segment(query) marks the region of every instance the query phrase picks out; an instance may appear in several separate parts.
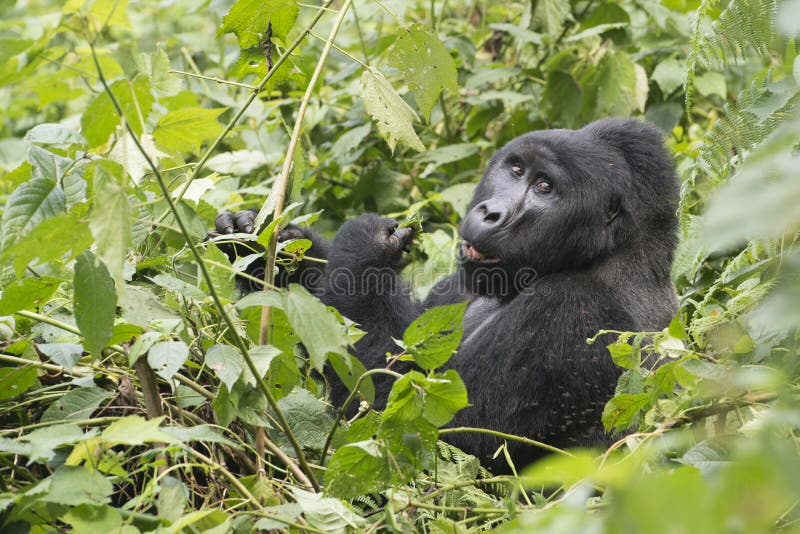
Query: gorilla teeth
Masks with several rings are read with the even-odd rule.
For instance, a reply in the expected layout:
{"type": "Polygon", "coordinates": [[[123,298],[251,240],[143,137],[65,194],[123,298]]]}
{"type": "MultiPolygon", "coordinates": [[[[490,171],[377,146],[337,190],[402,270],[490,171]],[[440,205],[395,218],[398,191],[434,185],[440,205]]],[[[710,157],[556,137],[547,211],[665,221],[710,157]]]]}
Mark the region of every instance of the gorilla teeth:
{"type": "Polygon", "coordinates": [[[497,258],[490,257],[479,251],[471,244],[465,241],[465,254],[474,260],[479,261],[491,260],[495,260],[497,258]]]}

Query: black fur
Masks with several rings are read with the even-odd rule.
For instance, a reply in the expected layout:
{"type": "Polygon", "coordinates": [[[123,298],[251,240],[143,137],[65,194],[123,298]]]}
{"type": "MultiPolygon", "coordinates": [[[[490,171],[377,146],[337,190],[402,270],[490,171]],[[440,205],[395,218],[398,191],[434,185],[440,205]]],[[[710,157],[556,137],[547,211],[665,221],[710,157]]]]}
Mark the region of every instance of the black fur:
{"type": "MultiPolygon", "coordinates": [[[[492,159],[475,192],[461,230],[464,243],[458,272],[437,284],[423,304],[416,303],[396,273],[397,262],[411,235],[407,229],[395,230],[396,222],[365,214],[344,224],[330,245],[314,238],[329,260],[320,282],[314,286],[323,301],[362,325],[369,334],[356,345],[355,352],[368,369],[385,365],[385,353],[398,351],[393,342],[424,308],[469,299],[460,349],[447,365],[457,370],[467,386],[472,406],[459,413],[451,426],[477,426],[525,436],[560,447],[602,445],[609,441],[600,421],[603,405],[612,395],[619,375],[602,342],[589,345],[585,341],[602,329],[653,331],[667,326],[678,303],[669,275],[676,241],[678,185],[673,165],[659,131],[637,120],[604,119],[579,130],[553,130],[528,133],[508,143],[492,159]]],[[[502,441],[481,434],[449,434],[447,440],[503,471],[503,466],[490,458],[502,441]]],[[[518,467],[540,456],[542,451],[510,441],[510,451],[518,467]]],[[[376,383],[377,396],[384,400],[391,383],[376,383]]],[[[339,401],[345,389],[334,389],[334,401],[339,401]]]]}

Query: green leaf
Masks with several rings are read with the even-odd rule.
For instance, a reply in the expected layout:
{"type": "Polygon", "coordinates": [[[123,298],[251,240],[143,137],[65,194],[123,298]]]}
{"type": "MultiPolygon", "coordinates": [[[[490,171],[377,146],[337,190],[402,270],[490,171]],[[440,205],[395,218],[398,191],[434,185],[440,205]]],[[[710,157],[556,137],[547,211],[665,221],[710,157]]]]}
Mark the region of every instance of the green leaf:
{"type": "Polygon", "coordinates": [[[150,278],[156,285],[177,293],[185,297],[202,300],[206,298],[206,294],[196,286],[188,283],[168,274],[161,273],[150,278]]]}
{"type": "Polygon", "coordinates": [[[97,431],[92,431],[85,433],[75,424],[58,424],[35,430],[32,432],[19,438],[19,441],[31,443],[30,461],[49,460],[55,456],[55,449],[62,446],[84,440],[95,435],[97,431]]]}
{"type": "Polygon", "coordinates": [[[398,142],[416,150],[422,152],[425,148],[413,128],[413,123],[418,120],[416,113],[397,93],[381,72],[369,66],[364,71],[361,78],[362,94],[365,109],[377,126],[379,133],[386,141],[393,152],[398,142]]]}
{"type": "Polygon", "coordinates": [[[213,370],[219,379],[230,389],[240,377],[244,368],[244,362],[238,350],[229,345],[217,344],[208,349],[205,358],[206,365],[213,370]]]}
{"type": "Polygon", "coordinates": [[[224,127],[216,120],[225,109],[186,108],[170,112],[160,118],[153,133],[155,141],[162,147],[173,153],[199,152],[202,144],[217,137],[222,131],[224,127]]]}
{"type": "Polygon", "coordinates": [[[325,491],[338,498],[349,499],[361,495],[373,493],[382,490],[391,478],[391,472],[389,468],[389,461],[381,449],[381,444],[373,439],[354,443],[350,443],[338,448],[327,466],[325,491]]]}
{"type": "Polygon", "coordinates": [[[629,116],[639,105],[640,99],[637,95],[637,72],[636,65],[630,57],[625,52],[608,52],[603,57],[598,65],[595,76],[596,88],[596,104],[592,116],[629,116]]]}
{"type": "Polygon", "coordinates": [[[61,280],[48,277],[36,278],[32,277],[20,279],[15,281],[3,289],[0,299],[0,316],[6,315],[10,315],[18,311],[37,308],[47,303],[52,296],[61,284],[61,280]]]}
{"type": "Polygon", "coordinates": [[[246,49],[260,45],[261,40],[265,37],[268,24],[272,23],[272,37],[288,45],[287,37],[294,24],[298,14],[298,6],[294,0],[237,0],[223,18],[222,25],[219,30],[220,34],[229,33],[235,33],[241,49],[246,49]]]}
{"type": "Polygon", "coordinates": [[[42,415],[41,422],[52,422],[56,421],[89,419],[91,415],[103,401],[110,397],[111,393],[103,389],[95,387],[83,387],[69,391],[54,402],[48,408],[42,415]]]}
{"type": "Polygon", "coordinates": [[[469,406],[466,389],[456,371],[450,369],[443,374],[433,374],[427,377],[416,371],[411,371],[394,383],[387,402],[387,406],[383,416],[384,421],[387,425],[400,427],[421,417],[434,426],[441,426],[449,422],[460,409],[469,406]]]}
{"type": "Polygon", "coordinates": [[[43,221],[25,236],[4,251],[0,261],[7,261],[8,257],[13,257],[14,269],[17,277],[21,278],[29,264],[35,260],[41,263],[47,263],[59,259],[70,260],[87,249],[92,244],[92,236],[89,229],[85,205],[78,205],[66,213],[57,214],[43,221]]]}
{"type": "MultiPolygon", "coordinates": [[[[124,118],[138,136],[144,132],[141,117],[146,118],[150,112],[154,100],[150,90],[149,80],[145,77],[139,77],[132,82],[128,80],[119,80],[110,85],[110,90],[115,97],[122,110],[124,118]]],[[[96,97],[87,107],[81,119],[82,134],[87,140],[91,148],[101,147],[107,143],[110,137],[121,123],[121,119],[108,94],[104,92],[96,97]]]]}
{"type": "Polygon", "coordinates": [[[159,517],[164,518],[171,522],[178,520],[183,515],[186,498],[189,492],[185,485],[179,479],[169,476],[163,476],[158,483],[158,493],[157,508],[159,517]]]}
{"type": "Polygon", "coordinates": [[[684,84],[686,68],[683,61],[673,58],[668,58],[657,65],[652,74],[651,77],[659,86],[665,98],[669,96],[674,91],[684,84]]]}
{"type": "Polygon", "coordinates": [[[209,425],[198,425],[190,427],[169,426],[165,427],[159,427],[159,431],[167,434],[179,442],[185,443],[197,441],[209,443],[218,443],[237,449],[241,448],[240,445],[226,438],[215,428],[209,425]]]}
{"type": "Polygon", "coordinates": [[[174,374],[178,372],[188,357],[189,349],[183,341],[167,341],[154,344],[150,349],[148,353],[148,363],[154,372],[166,380],[170,380],[174,374]]]}
{"type": "Polygon", "coordinates": [[[434,374],[427,378],[424,383],[417,382],[417,386],[422,386],[425,392],[424,399],[423,417],[434,426],[440,427],[448,423],[460,409],[469,406],[466,387],[456,371],[451,369],[442,374],[434,374]]]}
{"type": "Polygon", "coordinates": [[[72,506],[83,504],[104,504],[110,502],[110,496],[113,491],[112,483],[97,470],[92,470],[79,466],[72,466],[62,465],[49,479],[49,483],[46,487],[46,492],[38,497],[42,500],[48,502],[72,506]]]}
{"type": "Polygon", "coordinates": [[[556,38],[562,30],[565,22],[570,16],[570,3],[559,0],[540,0],[534,4],[535,8],[533,15],[532,27],[538,29],[556,38]]]}
{"type": "Polygon", "coordinates": [[[358,531],[360,526],[364,525],[365,521],[351,510],[345,503],[333,498],[323,497],[322,494],[308,492],[296,487],[289,488],[297,503],[301,506],[305,518],[309,525],[325,532],[339,532],[358,531]]]}
{"type": "Polygon", "coordinates": [[[624,429],[628,428],[641,409],[649,403],[649,397],[648,393],[632,394],[625,393],[614,397],[605,405],[602,417],[602,421],[604,426],[607,431],[624,429]]]}
{"type": "Polygon", "coordinates": [[[284,311],[290,323],[308,351],[311,363],[314,368],[321,372],[328,353],[343,354],[347,352],[348,339],[345,328],[338,321],[335,314],[304,288],[297,284],[291,284],[285,298],[284,311]]]}
{"type": "Polygon", "coordinates": [[[442,91],[446,89],[456,93],[458,89],[457,73],[455,63],[447,50],[437,37],[419,27],[413,27],[400,30],[389,58],[390,64],[402,72],[410,88],[414,93],[415,99],[424,117],[429,120],[432,109],[442,91]]]}
{"type": "Polygon", "coordinates": [[[632,369],[639,363],[638,358],[634,356],[633,347],[626,342],[618,341],[606,346],[615,364],[625,369],[632,369]]]}
{"type": "Polygon", "coordinates": [[[99,357],[102,349],[111,337],[116,313],[116,303],[117,297],[114,286],[114,282],[106,266],[90,252],[86,251],[76,258],[73,283],[74,289],[74,308],[76,324],[85,340],[85,346],[95,359],[99,357]]]}
{"type": "Polygon", "coordinates": [[[60,365],[70,371],[82,356],[84,350],[83,345],[71,343],[53,343],[51,344],[37,344],[36,348],[56,364],[60,365]]]}
{"type": "Polygon", "coordinates": [[[129,525],[123,526],[121,513],[115,508],[107,505],[101,506],[89,504],[82,504],[71,509],[63,516],[60,519],[73,527],[72,532],[78,533],[85,532],[115,532],[121,534],[127,534],[126,528],[134,528],[129,525]]]}
{"type": "Polygon", "coordinates": [[[593,452],[575,449],[572,456],[556,454],[548,456],[525,469],[521,475],[527,487],[534,490],[546,487],[556,487],[563,484],[567,488],[584,479],[592,476],[597,470],[593,452]]]}
{"type": "Polygon", "coordinates": [[[94,194],[93,207],[89,226],[97,246],[97,253],[109,269],[119,288],[124,288],[124,282],[123,271],[128,251],[132,244],[131,211],[125,189],[124,184],[125,177],[121,166],[113,162],[106,160],[95,163],[94,169],[94,194]]]}
{"type": "Polygon", "coordinates": [[[441,366],[448,361],[460,343],[463,330],[462,318],[466,307],[466,302],[463,302],[434,308],[427,310],[409,325],[404,334],[403,342],[405,347],[412,355],[417,365],[426,370],[431,370],[441,366]]]}
{"type": "Polygon", "coordinates": [[[303,388],[295,388],[291,393],[278,401],[278,405],[288,420],[290,428],[304,448],[321,450],[324,445],[328,433],[333,426],[334,420],[330,405],[315,397],[307,390],[303,388]]]}
{"type": "Polygon", "coordinates": [[[58,186],[55,177],[49,178],[39,177],[23,184],[17,188],[5,204],[2,219],[3,237],[2,235],[3,247],[5,248],[46,219],[64,212],[66,207],[66,202],[63,190],[58,186]]]}
{"type": "Polygon", "coordinates": [[[174,438],[160,430],[159,426],[164,419],[164,416],[159,417],[148,420],[138,415],[132,415],[120,419],[109,425],[102,433],[100,437],[104,440],[115,445],[129,445],[133,446],[151,442],[158,442],[171,443],[175,442],[174,438]]]}
{"type": "Polygon", "coordinates": [[[9,399],[20,395],[35,385],[37,380],[37,371],[35,367],[31,366],[24,366],[20,367],[0,367],[0,400],[9,399]]]}
{"type": "Polygon", "coordinates": [[[546,84],[542,99],[546,111],[551,120],[556,121],[565,126],[575,126],[580,115],[583,95],[581,87],[570,74],[559,70],[553,70],[548,73],[546,84]]]}
{"type": "Polygon", "coordinates": [[[164,95],[173,95],[179,92],[182,86],[182,81],[177,75],[170,73],[171,67],[169,57],[163,49],[159,48],[154,54],[140,54],[135,57],[137,68],[141,74],[149,77],[152,89],[164,95]]]}

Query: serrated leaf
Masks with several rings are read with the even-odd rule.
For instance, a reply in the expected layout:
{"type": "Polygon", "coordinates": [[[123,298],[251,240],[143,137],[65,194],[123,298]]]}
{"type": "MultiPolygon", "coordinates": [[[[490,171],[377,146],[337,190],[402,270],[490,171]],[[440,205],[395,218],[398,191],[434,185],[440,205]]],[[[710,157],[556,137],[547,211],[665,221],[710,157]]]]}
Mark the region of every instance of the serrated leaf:
{"type": "Polygon", "coordinates": [[[83,355],[84,349],[82,345],[73,343],[40,343],[35,345],[37,349],[55,363],[70,371],[83,355]]]}
{"type": "Polygon", "coordinates": [[[668,96],[679,87],[683,86],[686,70],[685,63],[674,58],[668,58],[657,65],[650,77],[657,83],[661,90],[662,94],[666,97],[668,96]]]}
{"type": "Polygon", "coordinates": [[[90,470],[81,466],[75,466],[61,465],[50,478],[44,494],[38,496],[42,501],[71,506],[76,506],[82,504],[104,504],[110,502],[110,496],[114,490],[111,482],[97,470],[90,470]]]}
{"type": "Polygon", "coordinates": [[[598,66],[597,83],[597,98],[595,116],[628,116],[638,106],[638,102],[636,93],[637,83],[636,65],[630,57],[622,51],[614,53],[608,53],[603,57],[598,66]]]}
{"type": "Polygon", "coordinates": [[[61,284],[61,280],[48,277],[41,277],[39,278],[29,277],[15,281],[4,288],[0,300],[0,316],[9,315],[21,310],[36,308],[46,304],[61,284]]]}
{"type": "Polygon", "coordinates": [[[28,131],[25,135],[25,139],[31,143],[49,145],[58,148],[66,149],[73,145],[83,145],[86,141],[79,133],[67,126],[55,123],[47,123],[35,126],[28,131]]]}
{"type": "MultiPolygon", "coordinates": [[[[122,110],[125,120],[137,135],[142,135],[143,127],[140,117],[147,117],[150,112],[154,100],[150,90],[150,81],[145,77],[139,77],[135,81],[119,80],[110,85],[109,89],[114,95],[122,110]]],[[[121,123],[121,119],[108,94],[104,92],[96,97],[88,106],[84,112],[81,121],[82,133],[92,148],[103,146],[121,123]]]]}
{"type": "Polygon", "coordinates": [[[625,393],[614,397],[605,405],[602,416],[602,421],[604,426],[607,431],[624,429],[628,427],[639,412],[649,401],[649,397],[648,393],[632,394],[625,393]]]}
{"type": "Polygon", "coordinates": [[[91,415],[103,401],[110,397],[111,393],[103,389],[95,387],[83,387],[69,391],[52,403],[42,415],[41,422],[51,422],[56,421],[89,419],[91,415]]]}
{"type": "Polygon", "coordinates": [[[110,424],[102,433],[100,437],[104,440],[115,445],[140,445],[150,442],[160,442],[171,443],[175,442],[174,438],[160,430],[159,426],[165,417],[163,416],[154,418],[149,420],[137,415],[132,415],[120,419],[110,424]]]}
{"type": "Polygon", "coordinates": [[[139,54],[134,58],[139,72],[150,78],[151,87],[156,91],[165,95],[173,95],[179,92],[182,86],[182,80],[175,75],[170,73],[171,67],[169,57],[162,48],[158,48],[156,52],[152,54],[139,54]]]}
{"type": "Polygon", "coordinates": [[[75,424],[59,424],[35,430],[34,431],[19,438],[19,441],[30,443],[31,446],[30,461],[51,460],[55,454],[55,449],[63,445],[74,443],[90,437],[96,434],[96,430],[85,433],[75,424]]]}
{"type": "Polygon", "coordinates": [[[564,25],[570,14],[570,4],[561,0],[540,0],[534,4],[536,9],[533,14],[533,27],[539,29],[553,37],[557,37],[562,30],[564,25]]]}
{"type": "Polygon", "coordinates": [[[458,89],[456,65],[446,48],[437,37],[418,27],[400,30],[389,58],[390,64],[402,72],[424,117],[429,120],[432,109],[442,91],[447,89],[455,93],[458,89]]]}
{"type": "Polygon", "coordinates": [[[64,212],[66,207],[65,194],[54,178],[39,177],[23,184],[17,188],[5,204],[2,219],[3,234],[2,239],[4,248],[8,247],[26,233],[48,218],[64,212]]]}
{"type": "Polygon", "coordinates": [[[214,371],[217,376],[230,390],[242,374],[244,367],[244,362],[239,352],[233,347],[229,345],[218,344],[209,348],[206,354],[205,361],[206,365],[214,371]]]}
{"type": "Polygon", "coordinates": [[[463,330],[462,318],[466,307],[466,302],[459,303],[432,308],[426,311],[410,324],[404,333],[403,342],[406,350],[412,354],[417,365],[426,370],[430,370],[443,366],[454,352],[460,343],[463,330]]]}
{"type": "Polygon", "coordinates": [[[85,206],[78,206],[67,213],[60,213],[43,221],[25,236],[3,251],[0,261],[5,261],[12,256],[16,276],[21,278],[29,264],[35,260],[41,263],[46,263],[59,259],[70,260],[88,248],[92,242],[92,237],[88,227],[88,222],[85,206]]]}
{"type": "Polygon", "coordinates": [[[339,322],[334,314],[321,302],[304,288],[297,284],[290,284],[288,293],[285,297],[284,312],[295,331],[306,347],[312,366],[321,372],[328,353],[344,354],[347,350],[348,340],[345,329],[339,322]]]}
{"type": "Polygon", "coordinates": [[[383,489],[391,478],[388,461],[381,449],[381,444],[374,440],[367,440],[354,443],[350,443],[338,448],[332,457],[327,467],[326,478],[326,492],[339,498],[346,499],[375,492],[383,489]]]}
{"type": "Polygon", "coordinates": [[[238,39],[240,48],[245,49],[258,46],[265,35],[269,22],[272,26],[272,37],[287,44],[286,38],[289,32],[293,27],[298,14],[298,6],[294,0],[237,0],[223,18],[222,25],[219,30],[221,34],[228,33],[234,33],[238,39]]]}
{"type": "Polygon", "coordinates": [[[124,185],[124,179],[122,168],[117,164],[108,160],[97,162],[94,167],[94,197],[90,223],[90,229],[95,239],[98,255],[108,267],[119,288],[124,288],[124,282],[123,271],[128,251],[132,244],[131,211],[124,185]]]}
{"type": "Polygon", "coordinates": [[[361,78],[362,94],[365,109],[372,118],[376,125],[380,134],[386,141],[393,152],[398,142],[416,150],[422,152],[425,148],[413,128],[412,124],[418,120],[416,113],[397,93],[381,72],[369,66],[364,71],[361,78]]]}
{"type": "Polygon", "coordinates": [[[90,252],[86,251],[76,258],[73,283],[74,289],[74,308],[76,324],[85,340],[85,346],[94,358],[99,357],[102,349],[111,337],[116,313],[116,305],[117,297],[112,277],[105,265],[90,252]]]}
{"type": "Polygon", "coordinates": [[[290,394],[282,398],[278,402],[279,407],[286,417],[293,432],[302,446],[310,449],[321,450],[324,445],[328,433],[333,426],[334,420],[330,405],[315,397],[307,390],[303,388],[295,388],[290,394]]]}
{"type": "Polygon", "coordinates": [[[160,118],[153,133],[155,141],[162,147],[174,153],[193,152],[199,152],[202,144],[207,141],[215,138],[223,130],[223,126],[216,119],[226,109],[186,108],[170,112],[160,118]]]}
{"type": "Polygon", "coordinates": [[[148,355],[148,363],[155,373],[164,379],[169,381],[176,372],[178,372],[188,357],[189,349],[183,341],[167,341],[154,344],[149,350],[148,355]]]}
{"type": "Polygon", "coordinates": [[[606,346],[615,364],[625,369],[631,369],[639,363],[637,358],[634,357],[633,347],[625,342],[618,341],[606,346]]]}
{"type": "Polygon", "coordinates": [[[296,487],[290,489],[297,503],[301,506],[305,518],[310,526],[326,532],[347,532],[351,529],[357,531],[360,526],[364,525],[364,520],[353,512],[346,504],[337,499],[326,497],[319,493],[311,493],[296,487]]]}

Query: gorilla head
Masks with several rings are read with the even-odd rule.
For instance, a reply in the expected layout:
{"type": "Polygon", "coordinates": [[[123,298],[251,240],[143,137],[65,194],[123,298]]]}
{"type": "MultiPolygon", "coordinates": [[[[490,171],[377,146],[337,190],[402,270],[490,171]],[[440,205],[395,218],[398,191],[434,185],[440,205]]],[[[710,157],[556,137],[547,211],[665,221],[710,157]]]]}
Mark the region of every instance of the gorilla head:
{"type": "Polygon", "coordinates": [[[664,149],[661,133],[637,120],[605,119],[578,130],[553,130],[533,132],[512,140],[493,157],[475,192],[461,229],[463,240],[460,257],[468,287],[475,293],[500,297],[512,297],[536,276],[580,269],[615,256],[624,255],[635,261],[647,261],[657,265],[669,265],[676,238],[675,202],[678,192],[669,156],[664,149]],[[671,256],[646,259],[647,255],[662,255],[666,252],[671,256]]]}

